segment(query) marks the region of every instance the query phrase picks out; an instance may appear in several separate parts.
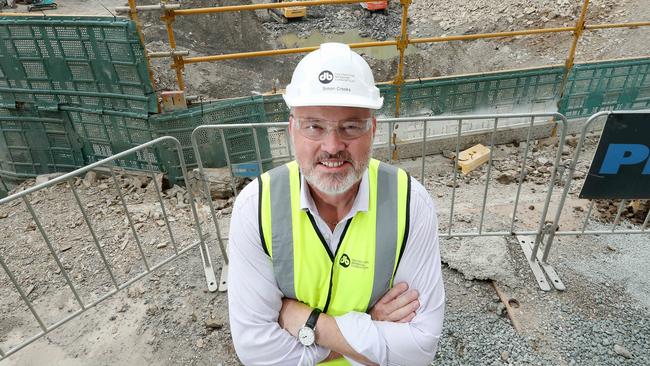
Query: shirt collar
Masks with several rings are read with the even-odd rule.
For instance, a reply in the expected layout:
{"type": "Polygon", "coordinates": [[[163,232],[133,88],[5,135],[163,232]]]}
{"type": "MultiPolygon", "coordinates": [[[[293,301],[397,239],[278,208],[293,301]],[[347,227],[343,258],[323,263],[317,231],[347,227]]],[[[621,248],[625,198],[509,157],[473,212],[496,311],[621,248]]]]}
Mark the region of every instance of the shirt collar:
{"type": "MultiPolygon", "coordinates": [[[[369,204],[369,184],[368,171],[367,168],[362,176],[358,191],[349,214],[346,215],[346,219],[353,216],[360,211],[367,212],[369,204]]],[[[318,214],[318,210],[314,202],[303,174],[300,174],[301,180],[300,202],[302,210],[308,210],[314,214],[318,214]]]]}

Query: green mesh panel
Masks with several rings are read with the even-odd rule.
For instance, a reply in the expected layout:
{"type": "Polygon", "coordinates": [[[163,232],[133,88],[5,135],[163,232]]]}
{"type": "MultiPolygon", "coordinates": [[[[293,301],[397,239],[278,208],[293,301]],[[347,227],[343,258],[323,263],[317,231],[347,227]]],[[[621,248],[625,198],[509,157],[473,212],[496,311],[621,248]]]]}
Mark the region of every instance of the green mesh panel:
{"type": "Polygon", "coordinates": [[[643,59],[625,60],[575,65],[568,78],[565,94],[560,103],[560,112],[569,118],[575,118],[588,117],[599,111],[606,110],[650,109],[650,58],[643,59]]]}
{"type": "Polygon", "coordinates": [[[135,113],[145,117],[151,112],[157,112],[156,96],[148,74],[146,61],[141,43],[134,24],[131,20],[109,17],[65,17],[47,18],[40,16],[13,17],[9,16],[0,16],[0,93],[0,107],[14,108],[16,103],[33,105],[40,108],[56,108],[60,105],[75,106],[96,111],[109,110],[135,113]]]}
{"type": "Polygon", "coordinates": [[[18,110],[0,109],[0,170],[14,176],[30,177],[41,174],[73,170],[84,165],[84,161],[78,137],[69,123],[61,113],[30,110],[18,110]]]}
{"type": "MultiPolygon", "coordinates": [[[[156,129],[156,133],[160,136],[168,135],[176,137],[180,142],[183,148],[183,156],[190,169],[196,166],[196,159],[191,143],[191,133],[197,126],[204,125],[256,123],[274,121],[285,121],[288,116],[288,112],[285,107],[280,107],[281,96],[271,97],[267,106],[264,97],[258,97],[224,101],[191,108],[186,110],[156,115],[151,117],[152,124],[156,129]]],[[[239,163],[257,161],[257,156],[252,129],[226,129],[224,135],[231,163],[239,163]]],[[[197,138],[198,147],[204,167],[223,167],[227,165],[226,157],[220,132],[214,130],[200,132],[197,138]]],[[[259,145],[259,152],[265,169],[271,167],[271,153],[267,130],[257,128],[257,137],[259,145]]],[[[175,177],[181,177],[180,166],[168,166],[168,173],[175,177]]]]}

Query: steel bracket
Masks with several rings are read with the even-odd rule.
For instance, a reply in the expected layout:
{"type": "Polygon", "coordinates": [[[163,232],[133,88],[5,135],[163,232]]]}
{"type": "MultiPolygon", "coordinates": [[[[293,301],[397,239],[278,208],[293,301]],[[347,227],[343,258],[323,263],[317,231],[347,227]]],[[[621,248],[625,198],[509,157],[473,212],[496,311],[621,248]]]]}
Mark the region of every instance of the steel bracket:
{"type": "Polygon", "coordinates": [[[554,288],[561,291],[565,290],[565,286],[552,266],[543,260],[539,250],[537,251],[537,255],[533,258],[532,250],[536,240],[543,240],[543,234],[539,234],[538,236],[515,236],[533,273],[541,290],[546,291],[551,291],[551,283],[554,288]],[[546,277],[547,275],[550,282],[550,284],[546,277]]]}

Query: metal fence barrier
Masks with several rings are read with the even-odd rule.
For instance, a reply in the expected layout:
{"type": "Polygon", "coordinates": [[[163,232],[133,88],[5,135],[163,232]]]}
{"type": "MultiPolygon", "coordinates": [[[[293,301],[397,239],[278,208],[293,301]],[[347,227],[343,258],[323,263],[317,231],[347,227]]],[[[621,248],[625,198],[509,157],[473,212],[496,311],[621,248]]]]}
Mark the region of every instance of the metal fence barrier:
{"type": "MultiPolygon", "coordinates": [[[[567,120],[562,114],[552,113],[493,114],[465,116],[449,116],[394,118],[377,120],[377,130],[396,131],[396,126],[414,124],[423,131],[420,138],[416,140],[396,142],[393,135],[384,131],[385,141],[374,140],[374,153],[381,153],[387,161],[393,161],[393,152],[399,144],[403,146],[411,144],[422,145],[419,149],[421,162],[419,168],[410,171],[431,193],[440,189],[431,181],[436,179],[427,175],[426,157],[430,152],[431,144],[439,144],[441,139],[447,139],[446,145],[459,156],[461,150],[478,142],[484,142],[490,149],[489,159],[484,166],[485,183],[479,195],[479,201],[463,202],[464,210],[468,208],[476,213],[479,218],[478,226],[470,230],[458,224],[458,196],[460,177],[454,164],[451,168],[452,179],[448,203],[440,205],[441,237],[510,236],[535,236],[535,242],[522,247],[540,285],[545,291],[551,288],[542,271],[543,267],[557,289],[565,288],[550,265],[541,262],[534,256],[530,255],[533,244],[537,246],[541,239],[554,190],[563,150],[563,143],[567,129],[567,120]],[[523,184],[526,178],[527,166],[531,153],[531,143],[535,130],[541,127],[556,128],[559,142],[553,155],[552,168],[549,173],[543,206],[535,227],[518,228],[518,215],[523,184]],[[504,200],[503,193],[495,191],[493,177],[494,153],[497,143],[503,142],[499,137],[501,125],[506,125],[509,131],[515,128],[525,131],[525,146],[521,160],[518,164],[517,186],[509,200],[504,200]],[[508,205],[512,204],[511,214],[506,222],[495,223],[486,218],[487,214],[488,200],[497,198],[508,205]],[[438,131],[441,124],[449,125],[451,133],[444,135],[432,135],[430,131],[438,131]],[[464,131],[465,126],[475,125],[481,120],[489,129],[464,131]],[[481,202],[477,208],[475,202],[481,202]]],[[[191,139],[194,147],[201,180],[205,181],[204,165],[197,144],[198,140],[224,141],[225,130],[236,129],[240,130],[249,129],[255,139],[255,154],[258,173],[294,159],[287,127],[289,122],[279,123],[258,123],[223,125],[199,126],[192,133],[191,139]],[[273,159],[262,159],[258,139],[258,129],[262,129],[265,135],[283,136],[286,140],[281,144],[285,149],[285,154],[274,154],[273,159]]],[[[210,201],[210,211],[216,226],[219,241],[225,259],[225,251],[222,243],[227,240],[219,231],[214,208],[210,201]]],[[[231,160],[228,149],[223,148],[228,167],[233,179],[235,165],[231,160]]],[[[205,196],[210,197],[207,185],[203,185],[205,196]]],[[[236,196],[238,188],[233,183],[232,188],[236,196]]],[[[215,148],[222,148],[227,145],[223,144],[215,144],[215,148]]]]}
{"type": "MultiPolygon", "coordinates": [[[[143,249],[143,244],[136,228],[114,168],[118,160],[128,158],[128,155],[142,153],[156,145],[170,143],[178,153],[178,157],[183,176],[187,177],[187,170],[180,143],[175,137],[165,136],[151,141],[53,179],[13,194],[0,200],[0,205],[11,204],[16,205],[22,201],[56,264],[57,269],[65,281],[67,288],[72,292],[76,305],[76,311],[50,324],[37,310],[15,273],[10,268],[11,262],[0,253],[0,265],[38,325],[40,332],[8,350],[0,348],[0,360],[11,355],[100,303],[104,300],[199,245],[206,272],[208,287],[211,291],[216,290],[216,281],[210,258],[205,256],[207,248],[191,189],[187,190],[193,221],[198,239],[185,246],[174,236],[161,194],[162,187],[157,186],[155,165],[152,161],[150,173],[158,202],[162,212],[162,216],[173,250],[173,254],[155,263],[148,260],[143,249]],[[47,217],[42,222],[30,201],[30,195],[54,186],[60,183],[67,183],[94,244],[95,249],[101,259],[100,264],[108,274],[110,290],[91,301],[85,299],[71,275],[55,247],[55,240],[48,233],[47,217]],[[107,168],[115,188],[116,194],[137,247],[141,269],[144,265],[144,271],[122,282],[118,277],[115,267],[111,265],[100,242],[102,238],[98,234],[95,224],[88,213],[74,182],[74,178],[96,168],[107,168]]],[[[7,300],[8,293],[2,296],[7,300]]]]}
{"type": "MultiPolygon", "coordinates": [[[[436,200],[440,207],[441,237],[516,236],[540,288],[547,291],[552,287],[564,291],[565,286],[548,259],[554,237],[559,236],[593,234],[640,234],[649,232],[650,212],[639,229],[615,230],[621,223],[621,215],[627,200],[620,200],[613,224],[609,230],[587,230],[595,200],[590,202],[580,230],[559,230],[567,196],[576,183],[574,177],[587,134],[595,128],[594,121],[612,112],[601,112],[592,116],[584,123],[574,155],[567,160],[563,159],[565,142],[568,126],[567,118],[558,113],[495,114],[477,115],[394,118],[377,120],[377,136],[383,137],[374,141],[374,152],[383,156],[385,161],[393,161],[396,149],[419,151],[420,168],[410,172],[433,194],[439,193],[440,188],[430,181],[436,178],[426,175],[427,155],[446,149],[459,156],[461,149],[480,142],[490,147],[489,159],[484,168],[485,182],[481,192],[473,192],[474,202],[459,205],[458,195],[460,176],[456,167],[452,167],[452,181],[446,185],[451,187],[448,202],[436,200]],[[555,129],[557,138],[554,149],[553,157],[545,185],[545,192],[541,211],[534,227],[519,227],[520,200],[523,186],[528,174],[527,164],[531,159],[531,140],[535,138],[535,131],[544,126],[555,129]],[[517,129],[526,136],[520,139],[524,147],[517,165],[516,191],[508,199],[502,191],[497,192],[500,202],[512,205],[508,221],[502,221],[498,225],[486,217],[488,209],[488,200],[494,200],[493,155],[497,144],[512,141],[508,136],[497,141],[503,130],[511,131],[517,129]],[[396,141],[397,125],[404,126],[414,125],[410,130],[422,131],[420,139],[414,139],[412,133],[407,134],[408,140],[396,141]],[[470,230],[460,224],[465,211],[475,211],[479,219],[478,225],[470,230]],[[478,124],[488,128],[476,130],[478,124]],[[466,125],[474,128],[464,130],[466,125]],[[448,132],[441,135],[440,131],[448,132]]],[[[204,178],[204,167],[197,141],[224,141],[225,130],[250,130],[255,142],[254,163],[260,172],[294,159],[287,127],[287,122],[201,126],[196,128],[191,135],[200,174],[204,178]],[[274,136],[276,149],[272,158],[262,156],[258,138],[260,128],[265,136],[274,136]]],[[[214,144],[214,149],[222,149],[228,168],[234,178],[234,166],[225,143],[214,144]]],[[[223,243],[228,239],[217,232],[222,251],[227,262],[223,243]]],[[[218,231],[215,209],[210,201],[210,211],[218,231]]],[[[208,186],[204,185],[205,194],[209,197],[208,186]]],[[[237,187],[232,185],[233,193],[237,194],[237,187]]],[[[408,126],[398,130],[409,130],[408,126]]]]}
{"type": "MultiPolygon", "coordinates": [[[[546,262],[555,237],[555,236],[584,235],[640,234],[649,233],[648,226],[650,222],[650,210],[647,214],[640,228],[636,229],[629,229],[617,230],[621,223],[621,216],[628,200],[622,199],[618,204],[617,211],[613,222],[608,230],[596,229],[588,229],[589,223],[596,200],[591,199],[589,205],[579,229],[575,230],[560,230],[562,215],[566,213],[565,201],[570,192],[572,187],[576,187],[573,182],[577,167],[581,157],[585,158],[589,162],[593,159],[593,155],[583,156],[583,149],[588,133],[594,129],[600,131],[603,126],[595,126],[599,121],[604,122],[602,116],[605,120],[613,111],[603,111],[595,114],[588,118],[583,127],[578,142],[571,164],[567,172],[560,203],[551,224],[547,226],[543,233],[548,235],[547,241],[545,242],[542,260],[546,262]]],[[[536,241],[534,249],[535,255],[541,242],[541,241],[536,241]]]]}

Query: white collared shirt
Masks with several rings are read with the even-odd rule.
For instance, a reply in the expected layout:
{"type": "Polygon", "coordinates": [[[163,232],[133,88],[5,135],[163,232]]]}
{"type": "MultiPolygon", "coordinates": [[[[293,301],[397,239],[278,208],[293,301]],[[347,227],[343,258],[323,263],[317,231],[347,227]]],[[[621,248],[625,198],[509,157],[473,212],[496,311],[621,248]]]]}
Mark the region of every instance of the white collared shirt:
{"type": "MultiPolygon", "coordinates": [[[[372,320],[367,313],[351,312],[335,318],[341,333],[352,348],[369,359],[381,365],[428,365],[434,358],[442,328],[444,309],[444,291],[441,273],[436,212],[432,201],[426,189],[411,177],[411,195],[409,235],[400,264],[394,278],[394,283],[406,282],[410,287],[418,290],[420,305],[415,318],[409,323],[396,323],[372,320]]],[[[228,292],[230,324],[235,348],[240,359],[245,365],[297,365],[301,359],[303,365],[314,365],[327,357],[330,351],[320,346],[305,347],[294,337],[279,326],[277,322],[283,295],[276,284],[272,263],[263,250],[259,235],[258,212],[258,184],[256,179],[245,187],[236,199],[233,210],[229,235],[229,288],[228,292]]],[[[301,187],[301,208],[310,212],[330,249],[334,254],[347,220],[360,211],[368,211],[369,193],[368,171],[362,177],[357,195],[349,213],[331,230],[319,214],[303,176],[301,187]]],[[[354,365],[358,363],[348,359],[354,365]]]]}

